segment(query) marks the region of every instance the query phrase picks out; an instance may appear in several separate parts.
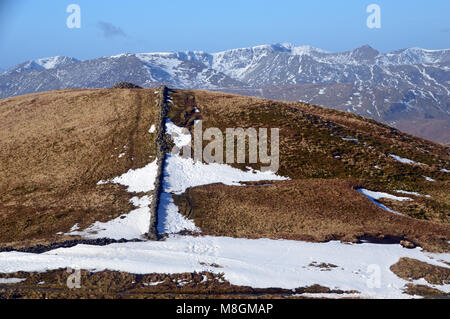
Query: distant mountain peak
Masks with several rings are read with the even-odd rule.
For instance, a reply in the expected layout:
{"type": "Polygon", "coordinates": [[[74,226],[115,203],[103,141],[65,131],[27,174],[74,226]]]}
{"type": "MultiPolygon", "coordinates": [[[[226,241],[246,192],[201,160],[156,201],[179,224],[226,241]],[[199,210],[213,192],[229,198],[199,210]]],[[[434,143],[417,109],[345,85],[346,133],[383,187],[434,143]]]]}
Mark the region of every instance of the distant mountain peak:
{"type": "Polygon", "coordinates": [[[364,61],[365,60],[372,60],[376,57],[380,55],[380,52],[377,50],[368,45],[364,45],[352,51],[353,56],[356,58],[364,61]]]}
{"type": "Polygon", "coordinates": [[[63,66],[68,64],[73,63],[79,62],[79,60],[71,57],[63,56],[53,56],[55,57],[40,58],[42,59],[32,60],[36,63],[41,66],[45,69],[52,69],[63,66]]]}
{"type": "Polygon", "coordinates": [[[31,60],[25,62],[11,68],[6,71],[6,73],[14,73],[21,72],[29,70],[49,70],[65,66],[69,64],[80,62],[79,60],[71,57],[63,56],[54,56],[52,57],[48,57],[31,60]]]}

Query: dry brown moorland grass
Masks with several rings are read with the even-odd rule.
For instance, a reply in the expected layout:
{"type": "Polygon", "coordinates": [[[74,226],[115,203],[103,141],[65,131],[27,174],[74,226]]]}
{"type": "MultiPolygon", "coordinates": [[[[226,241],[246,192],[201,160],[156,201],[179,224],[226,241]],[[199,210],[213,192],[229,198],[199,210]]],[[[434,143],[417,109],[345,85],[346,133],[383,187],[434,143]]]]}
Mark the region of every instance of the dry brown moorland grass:
{"type": "Polygon", "coordinates": [[[56,232],[66,232],[77,222],[81,228],[88,226],[95,221],[107,221],[131,209],[130,196],[121,185],[97,185],[98,181],[121,175],[129,170],[145,166],[155,154],[155,147],[148,131],[150,127],[156,120],[156,97],[153,90],[123,89],[100,89],[98,90],[62,90],[22,96],[0,100],[0,244],[5,245],[27,245],[62,240],[64,236],[57,236],[56,232]]]}
{"type": "Polygon", "coordinates": [[[438,266],[429,264],[412,258],[403,257],[396,263],[390,267],[391,271],[401,278],[407,280],[417,280],[422,278],[426,280],[428,283],[436,285],[444,285],[450,283],[450,269],[448,268],[438,266]]]}
{"type": "MultiPolygon", "coordinates": [[[[322,178],[347,177],[368,178],[378,186],[393,190],[399,187],[419,187],[424,190],[429,184],[424,180],[423,174],[439,181],[449,180],[450,176],[439,169],[443,167],[450,167],[449,148],[408,135],[371,120],[362,118],[356,115],[301,103],[287,103],[228,94],[199,91],[184,91],[176,90],[172,95],[174,105],[169,116],[175,124],[192,128],[194,117],[202,119],[204,129],[217,126],[224,133],[226,128],[280,128],[280,174],[294,178],[322,178]],[[391,154],[406,157],[428,165],[405,165],[388,156],[391,154]],[[357,142],[345,140],[346,137],[357,138],[357,142]],[[199,109],[200,113],[193,113],[194,105],[199,109]]],[[[248,165],[259,170],[260,165],[248,163],[234,166],[243,168],[248,165]]]]}
{"type": "Polygon", "coordinates": [[[404,293],[415,296],[421,296],[427,299],[445,298],[446,300],[450,295],[450,293],[446,293],[438,289],[436,289],[426,285],[417,285],[409,283],[405,286],[404,293]]]}
{"type": "MultiPolygon", "coordinates": [[[[352,178],[364,181],[364,185],[369,189],[394,193],[398,190],[410,191],[430,195],[432,197],[414,197],[412,202],[387,202],[387,206],[413,218],[441,223],[450,223],[450,194],[449,190],[450,175],[439,169],[450,166],[450,148],[405,134],[385,125],[353,114],[302,103],[281,102],[217,92],[175,90],[171,95],[174,102],[169,116],[177,125],[184,126],[192,130],[194,119],[202,119],[204,129],[217,126],[224,133],[226,128],[251,127],[280,128],[280,167],[278,174],[295,179],[338,178],[352,178]],[[410,165],[398,162],[388,155],[393,154],[411,159],[427,165],[410,165]],[[436,182],[425,181],[424,176],[432,177],[436,182]],[[358,139],[345,141],[346,137],[358,139]],[[194,113],[194,107],[198,109],[200,113],[194,113]]],[[[242,169],[248,166],[257,169],[261,167],[257,164],[231,164],[242,169]]],[[[203,141],[205,146],[209,141],[203,141]]]]}
{"type": "Polygon", "coordinates": [[[450,236],[450,225],[418,220],[389,213],[384,211],[372,203],[363,195],[354,190],[355,182],[348,180],[326,179],[302,179],[304,180],[277,181],[265,186],[228,186],[221,184],[215,184],[191,188],[181,195],[174,195],[174,200],[181,213],[193,219],[203,232],[201,233],[210,235],[255,238],[280,238],[296,240],[317,241],[339,240],[353,242],[362,237],[387,237],[404,238],[431,251],[449,251],[447,240],[450,236]]]}
{"type": "Polygon", "coordinates": [[[231,284],[224,278],[223,274],[215,274],[207,271],[190,273],[170,274],[161,274],[155,273],[143,275],[111,271],[92,272],[84,270],[80,272],[81,287],[77,289],[68,289],[66,282],[69,275],[64,268],[45,272],[35,273],[20,272],[9,274],[0,274],[0,278],[21,278],[27,280],[14,284],[0,284],[0,298],[15,299],[52,299],[56,298],[73,299],[91,299],[95,298],[108,299],[124,299],[128,298],[137,299],[162,298],[166,299],[171,298],[179,299],[184,298],[216,298],[220,299],[233,298],[301,298],[302,293],[316,293],[319,298],[321,293],[332,293],[341,294],[358,292],[332,289],[319,285],[315,285],[293,289],[271,288],[254,288],[246,286],[239,286],[231,284]]]}

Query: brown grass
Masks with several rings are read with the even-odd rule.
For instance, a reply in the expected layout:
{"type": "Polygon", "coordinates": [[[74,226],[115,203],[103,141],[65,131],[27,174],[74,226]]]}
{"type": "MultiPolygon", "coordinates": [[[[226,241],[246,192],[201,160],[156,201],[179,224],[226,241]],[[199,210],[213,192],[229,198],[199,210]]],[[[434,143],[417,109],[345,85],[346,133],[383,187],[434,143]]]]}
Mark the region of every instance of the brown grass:
{"type": "Polygon", "coordinates": [[[0,101],[0,201],[0,243],[7,244],[42,243],[64,239],[56,232],[66,232],[76,223],[85,228],[95,221],[107,221],[131,210],[130,195],[119,185],[97,185],[98,181],[118,176],[133,168],[143,167],[151,160],[150,156],[154,156],[155,147],[148,129],[156,120],[155,96],[152,90],[102,90],[69,90],[48,92],[5,99],[0,101]],[[117,157],[122,153],[126,153],[122,158],[117,157]]]}
{"type": "Polygon", "coordinates": [[[429,264],[415,259],[405,257],[401,259],[396,263],[390,267],[391,271],[401,278],[407,280],[417,280],[422,278],[426,280],[429,284],[439,285],[450,284],[450,269],[448,268],[438,266],[429,264]]]}
{"type": "MultiPolygon", "coordinates": [[[[191,129],[194,118],[203,120],[203,128],[218,127],[223,132],[228,128],[242,127],[267,128],[280,128],[280,165],[279,174],[294,179],[314,179],[318,178],[335,179],[355,178],[362,181],[369,189],[393,193],[398,189],[432,195],[431,198],[418,197],[412,202],[391,203],[398,211],[413,218],[441,223],[450,223],[450,194],[448,190],[450,175],[441,171],[442,167],[450,167],[449,148],[445,146],[414,137],[382,124],[353,114],[302,103],[288,103],[222,93],[177,90],[171,94],[175,104],[168,116],[177,124],[191,129]],[[427,165],[407,165],[390,158],[391,153],[420,162],[427,165]],[[427,182],[422,176],[433,177],[437,182],[427,182]],[[359,142],[345,141],[343,137],[357,138],[359,142]],[[194,105],[199,109],[200,113],[192,113],[194,105]]],[[[248,166],[260,170],[260,164],[243,163],[231,165],[243,169],[248,166]]],[[[204,146],[209,142],[205,141],[204,146]]]]}
{"type": "Polygon", "coordinates": [[[355,181],[334,179],[308,179],[277,182],[267,186],[228,186],[221,184],[215,184],[191,188],[181,195],[173,195],[181,213],[193,219],[204,234],[253,238],[280,238],[296,240],[319,241],[338,240],[354,242],[361,237],[383,237],[404,238],[432,251],[449,251],[447,240],[450,236],[450,226],[396,215],[384,211],[369,201],[366,197],[354,190],[355,181]]]}
{"type": "Polygon", "coordinates": [[[152,274],[140,275],[128,273],[111,271],[90,272],[85,270],[81,270],[81,289],[69,289],[66,284],[69,273],[62,269],[40,273],[32,273],[20,272],[6,275],[0,273],[0,278],[22,278],[27,280],[16,284],[0,284],[0,298],[17,299],[21,298],[32,299],[50,299],[54,298],[75,299],[112,298],[116,299],[127,298],[139,299],[154,298],[173,298],[177,299],[198,298],[292,298],[294,294],[313,293],[334,293],[338,294],[349,293],[358,293],[354,291],[334,290],[324,286],[316,285],[305,287],[299,287],[294,290],[278,288],[267,288],[263,289],[232,285],[222,275],[208,272],[172,274],[152,274]]]}
{"type": "Polygon", "coordinates": [[[450,294],[450,293],[446,293],[442,291],[425,285],[421,285],[407,284],[404,293],[415,296],[422,296],[426,298],[435,298],[433,299],[444,297],[446,300],[450,294]]]}

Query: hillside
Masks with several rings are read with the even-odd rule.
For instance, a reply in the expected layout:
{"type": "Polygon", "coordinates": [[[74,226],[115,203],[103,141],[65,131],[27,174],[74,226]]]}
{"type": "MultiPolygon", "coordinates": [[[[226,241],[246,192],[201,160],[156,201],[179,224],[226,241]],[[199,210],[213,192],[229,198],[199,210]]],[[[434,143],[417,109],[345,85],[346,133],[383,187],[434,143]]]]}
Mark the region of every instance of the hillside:
{"type": "MultiPolygon", "coordinates": [[[[0,100],[0,214],[0,278],[26,278],[15,288],[0,288],[0,295],[7,296],[15,289],[26,297],[42,293],[33,289],[37,282],[47,281],[42,287],[56,296],[67,293],[61,282],[65,267],[75,264],[82,269],[96,271],[83,273],[86,284],[74,297],[85,297],[98,282],[111,288],[93,293],[96,297],[121,296],[125,292],[135,297],[186,295],[246,296],[265,295],[270,297],[330,293],[359,297],[374,296],[402,296],[407,286],[411,294],[445,294],[448,288],[447,272],[450,253],[450,173],[450,148],[412,136],[375,121],[353,114],[299,102],[283,102],[216,92],[157,88],[153,89],[93,89],[51,91],[0,100]],[[229,164],[198,162],[182,156],[195,142],[195,124],[201,120],[203,131],[214,127],[223,133],[228,128],[279,128],[279,169],[275,172],[262,172],[265,164],[248,162],[229,164]],[[444,274],[443,286],[424,286],[409,280],[403,269],[417,263],[417,279],[436,273],[444,274]],[[371,264],[378,264],[385,279],[380,290],[372,291],[365,284],[364,270],[371,264]],[[157,218],[160,241],[150,241],[146,238],[153,218],[157,218]],[[158,181],[158,159],[162,160],[161,193],[154,189],[158,181]],[[167,118],[160,119],[161,107],[167,107],[167,118]],[[152,215],[151,206],[157,203],[157,216],[152,215]],[[167,152],[162,157],[159,147],[167,152]]],[[[203,148],[210,142],[203,139],[203,148]]]]}
{"type": "Polygon", "coordinates": [[[73,90],[40,93],[0,101],[1,135],[0,174],[0,209],[1,213],[0,243],[5,244],[33,245],[37,243],[61,240],[57,232],[68,232],[75,223],[84,228],[96,221],[108,221],[131,209],[130,197],[124,186],[115,184],[97,185],[98,181],[120,175],[132,169],[144,166],[155,153],[155,148],[148,132],[150,125],[156,121],[156,97],[152,90],[73,90]]]}
{"type": "MultiPolygon", "coordinates": [[[[192,124],[185,112],[189,113],[193,104],[197,107],[203,123],[203,129],[217,127],[224,131],[228,127],[280,127],[280,164],[279,175],[289,177],[291,181],[276,182],[272,185],[241,187],[214,185],[203,186],[191,189],[177,201],[191,203],[186,210],[204,232],[216,235],[227,235],[257,238],[261,236],[257,230],[272,238],[325,240],[334,239],[344,239],[354,241],[359,237],[383,235],[408,239],[426,246],[442,235],[447,238],[450,207],[450,198],[448,193],[449,175],[441,169],[449,166],[448,148],[416,138],[370,120],[350,114],[302,103],[285,103],[225,94],[196,91],[178,91],[173,94],[174,108],[182,113],[171,116],[174,123],[181,126],[192,124]],[[391,201],[389,206],[413,219],[375,212],[381,210],[357,193],[356,188],[364,188],[398,195],[398,190],[426,194],[431,197],[415,196],[413,201],[391,201]],[[413,165],[401,163],[389,155],[397,155],[423,164],[413,165]],[[424,176],[432,178],[435,182],[427,181],[424,176]],[[428,243],[422,242],[424,237],[428,243]]],[[[244,169],[249,166],[259,170],[262,165],[247,163],[234,166],[244,169]]],[[[448,248],[447,242],[443,241],[443,245],[448,248]]]]}

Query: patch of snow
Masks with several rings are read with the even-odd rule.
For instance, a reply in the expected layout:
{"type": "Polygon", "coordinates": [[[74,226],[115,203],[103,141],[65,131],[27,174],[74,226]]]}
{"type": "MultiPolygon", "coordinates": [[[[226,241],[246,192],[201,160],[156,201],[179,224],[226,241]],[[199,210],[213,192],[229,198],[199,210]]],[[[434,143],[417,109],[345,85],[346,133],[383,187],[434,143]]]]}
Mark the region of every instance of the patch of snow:
{"type": "Polygon", "coordinates": [[[126,153],[122,153],[118,155],[118,158],[122,158],[125,154],[126,153]]]}
{"type": "Polygon", "coordinates": [[[166,131],[167,134],[171,135],[172,138],[175,145],[180,148],[191,143],[191,135],[187,129],[185,128],[180,127],[174,124],[170,119],[166,119],[165,127],[166,131]]]}
{"type": "Polygon", "coordinates": [[[124,57],[128,55],[127,53],[122,53],[120,54],[119,54],[111,56],[109,57],[114,59],[116,58],[119,58],[124,57]]]}
{"type": "Polygon", "coordinates": [[[77,222],[74,226],[72,226],[70,230],[69,231],[69,232],[73,232],[78,230],[79,228],[79,226],[77,222]]]}
{"type": "Polygon", "coordinates": [[[137,208],[112,220],[105,222],[96,222],[84,230],[82,231],[72,231],[65,235],[74,236],[81,236],[89,239],[106,238],[117,239],[115,240],[125,239],[129,240],[132,239],[141,238],[143,234],[148,232],[150,224],[150,211],[149,207],[151,203],[151,196],[146,195],[141,197],[134,197],[130,200],[133,204],[137,208]]]}
{"type": "Polygon", "coordinates": [[[0,278],[0,284],[16,284],[22,282],[26,280],[25,278],[0,278]]]}
{"type": "Polygon", "coordinates": [[[432,196],[428,195],[421,195],[420,193],[416,192],[412,192],[401,190],[396,190],[397,193],[401,193],[404,194],[417,196],[430,198],[432,196]]]}
{"type": "MultiPolygon", "coordinates": [[[[138,274],[200,272],[204,270],[199,260],[212,264],[220,264],[223,268],[210,268],[211,273],[224,273],[224,278],[234,285],[243,285],[258,288],[277,287],[291,289],[317,284],[336,289],[360,291],[360,297],[397,298],[412,298],[401,291],[407,282],[390,271],[389,267],[403,257],[414,258],[434,265],[449,268],[446,264],[437,260],[450,261],[450,254],[434,254],[422,252],[420,248],[406,249],[399,245],[387,245],[366,243],[360,244],[346,244],[334,241],[325,243],[314,243],[285,240],[228,238],[207,236],[199,237],[171,235],[164,241],[157,241],[118,243],[105,246],[78,245],[70,248],[62,248],[39,254],[16,252],[0,252],[0,272],[9,273],[20,271],[32,272],[71,267],[96,271],[107,269],[138,274]],[[313,269],[307,265],[316,260],[340,266],[330,272],[313,269]],[[379,287],[371,286],[374,266],[379,272],[380,278],[379,287]]],[[[444,291],[449,289],[450,285],[445,285],[438,288],[444,291]]]]}
{"type": "Polygon", "coordinates": [[[408,197],[400,197],[383,192],[380,192],[372,191],[362,188],[358,189],[359,192],[369,197],[369,196],[377,200],[383,198],[400,201],[411,201],[412,199],[408,197]]]}
{"type": "Polygon", "coordinates": [[[416,162],[415,161],[405,158],[403,158],[399,156],[392,154],[389,155],[389,156],[394,159],[400,162],[405,164],[418,165],[427,165],[422,163],[416,162]]]}
{"type": "Polygon", "coordinates": [[[403,216],[404,215],[400,213],[393,210],[378,202],[378,199],[382,198],[386,198],[401,201],[407,201],[412,200],[411,198],[407,197],[398,197],[387,193],[371,191],[366,189],[360,188],[356,190],[364,195],[371,201],[382,209],[388,212],[403,216]]]}
{"type": "Polygon", "coordinates": [[[448,170],[444,168],[443,168],[439,170],[446,173],[450,173],[450,170],[448,170]]]}
{"type": "Polygon", "coordinates": [[[243,171],[226,164],[213,163],[207,164],[195,161],[191,158],[184,158],[178,155],[168,154],[166,158],[166,163],[164,171],[164,191],[179,194],[183,193],[187,188],[215,183],[222,183],[226,185],[242,185],[238,182],[269,180],[288,180],[289,178],[281,176],[269,171],[263,172],[256,170],[243,171]]]}
{"type": "Polygon", "coordinates": [[[436,180],[434,179],[423,175],[423,177],[424,177],[426,181],[432,182],[436,182],[436,180]]]}
{"type": "Polygon", "coordinates": [[[34,62],[42,67],[47,70],[56,68],[69,63],[78,62],[78,60],[72,58],[61,56],[53,56],[55,57],[50,57],[37,59],[32,62],[34,62]]]}
{"type": "MultiPolygon", "coordinates": [[[[277,180],[286,180],[290,178],[281,176],[269,171],[263,172],[249,168],[249,171],[243,171],[226,164],[212,163],[208,164],[195,161],[191,158],[185,158],[177,154],[167,154],[164,170],[163,188],[165,192],[170,192],[180,194],[184,192],[187,188],[215,183],[222,183],[228,185],[240,185],[239,182],[244,181],[277,180]]],[[[180,148],[191,143],[191,134],[185,129],[177,126],[169,120],[166,121],[166,132],[172,135],[175,145],[180,148]]]]}
{"type": "Polygon", "coordinates": [[[346,138],[342,137],[341,138],[342,140],[347,141],[352,141],[356,143],[358,142],[358,139],[349,137],[344,137],[346,138]]]}
{"type": "Polygon", "coordinates": [[[128,187],[128,192],[147,192],[153,190],[157,172],[157,158],[154,161],[146,165],[145,167],[133,170],[131,169],[126,173],[120,176],[108,181],[100,181],[96,184],[100,185],[110,183],[114,183],[123,185],[128,187]]]}
{"type": "Polygon", "coordinates": [[[150,127],[149,132],[150,134],[151,132],[151,134],[155,132],[156,131],[156,127],[154,124],[150,127]]]}
{"type": "MultiPolygon", "coordinates": [[[[78,228],[74,228],[76,225],[65,235],[73,236],[77,235],[85,238],[96,239],[94,238],[131,239],[140,238],[148,231],[150,224],[150,211],[149,207],[151,203],[151,196],[145,195],[141,197],[134,197],[130,200],[136,208],[128,213],[106,222],[101,222],[97,221],[87,228],[82,231],[78,231],[78,228]]],[[[101,181],[97,183],[98,185],[109,183],[117,183],[128,187],[128,192],[148,192],[153,190],[157,172],[157,158],[154,161],[139,169],[134,170],[130,169],[127,173],[108,181],[101,181]]]]}
{"type": "Polygon", "coordinates": [[[193,221],[180,214],[178,208],[174,203],[172,196],[173,195],[169,193],[165,192],[160,194],[160,200],[158,208],[158,225],[157,229],[160,234],[166,233],[169,234],[173,234],[178,233],[185,230],[196,232],[200,232],[200,230],[193,221]]]}
{"type": "Polygon", "coordinates": [[[155,282],[143,283],[144,286],[155,286],[160,284],[165,282],[163,281],[157,281],[159,282],[155,282]]]}

